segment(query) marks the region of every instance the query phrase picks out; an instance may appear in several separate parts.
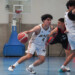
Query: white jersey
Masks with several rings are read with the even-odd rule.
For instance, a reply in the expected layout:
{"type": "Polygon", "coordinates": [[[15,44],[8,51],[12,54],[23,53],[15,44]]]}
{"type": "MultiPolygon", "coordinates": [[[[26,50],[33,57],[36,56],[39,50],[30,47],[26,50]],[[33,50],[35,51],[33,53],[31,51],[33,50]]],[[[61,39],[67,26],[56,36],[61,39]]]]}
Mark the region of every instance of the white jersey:
{"type": "Polygon", "coordinates": [[[34,33],[33,33],[31,38],[30,41],[30,42],[40,46],[45,46],[45,45],[47,38],[48,34],[49,35],[51,30],[50,27],[46,30],[43,29],[42,24],[39,25],[41,29],[39,34],[37,35],[34,33]]]}
{"type": "Polygon", "coordinates": [[[75,21],[70,20],[68,17],[68,12],[66,12],[65,15],[65,23],[66,27],[70,34],[71,33],[73,35],[75,35],[75,21]]]}
{"type": "Polygon", "coordinates": [[[75,49],[75,21],[70,20],[68,16],[68,12],[66,12],[65,15],[65,22],[66,30],[70,33],[66,34],[68,35],[69,42],[71,46],[72,49],[75,49]],[[74,45],[74,46],[73,47],[73,45],[74,45]]]}

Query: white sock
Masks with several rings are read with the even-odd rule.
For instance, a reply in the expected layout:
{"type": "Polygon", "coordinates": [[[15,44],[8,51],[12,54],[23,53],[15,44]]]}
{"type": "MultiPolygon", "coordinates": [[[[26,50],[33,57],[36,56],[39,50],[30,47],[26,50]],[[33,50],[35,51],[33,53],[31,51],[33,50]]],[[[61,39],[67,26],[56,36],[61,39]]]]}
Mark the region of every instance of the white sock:
{"type": "Polygon", "coordinates": [[[62,64],[61,68],[65,68],[64,64],[63,66],[62,64]]]}
{"type": "Polygon", "coordinates": [[[18,62],[17,62],[14,64],[12,65],[16,67],[18,64],[18,62]]]}
{"type": "Polygon", "coordinates": [[[32,64],[28,66],[31,68],[34,68],[34,65],[32,64]]]}

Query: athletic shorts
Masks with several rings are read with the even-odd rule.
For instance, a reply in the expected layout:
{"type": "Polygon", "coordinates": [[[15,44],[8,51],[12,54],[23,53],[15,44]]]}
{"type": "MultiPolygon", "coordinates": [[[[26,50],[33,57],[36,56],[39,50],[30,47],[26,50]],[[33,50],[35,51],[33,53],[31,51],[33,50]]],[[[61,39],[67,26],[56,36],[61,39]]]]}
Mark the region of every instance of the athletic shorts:
{"type": "Polygon", "coordinates": [[[38,55],[46,56],[46,48],[43,46],[37,45],[33,43],[29,43],[28,48],[26,52],[27,53],[34,54],[35,51],[37,54],[38,55]]]}
{"type": "Polygon", "coordinates": [[[63,38],[62,36],[62,38],[56,37],[51,36],[48,41],[48,43],[52,45],[53,44],[60,43],[64,49],[69,50],[71,50],[69,43],[67,38],[63,38]]]}
{"type": "Polygon", "coordinates": [[[75,35],[69,34],[68,33],[68,38],[71,48],[71,50],[75,50],[75,35]]]}

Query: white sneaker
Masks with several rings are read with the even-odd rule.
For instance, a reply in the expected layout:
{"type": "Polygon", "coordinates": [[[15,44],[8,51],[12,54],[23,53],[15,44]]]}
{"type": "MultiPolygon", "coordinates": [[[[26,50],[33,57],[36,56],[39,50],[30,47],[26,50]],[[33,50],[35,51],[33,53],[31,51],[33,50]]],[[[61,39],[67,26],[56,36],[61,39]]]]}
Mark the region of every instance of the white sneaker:
{"type": "Polygon", "coordinates": [[[37,74],[36,73],[33,68],[28,67],[27,69],[26,67],[26,71],[27,71],[33,74],[37,74]]]}
{"type": "Polygon", "coordinates": [[[14,71],[14,69],[15,67],[11,65],[11,66],[8,67],[9,72],[10,71],[14,71]]]}
{"type": "Polygon", "coordinates": [[[28,53],[28,50],[26,50],[25,53],[28,53]]]}
{"type": "Polygon", "coordinates": [[[63,66],[65,67],[60,67],[62,68],[58,71],[61,72],[70,72],[71,71],[69,67],[63,66]]]}

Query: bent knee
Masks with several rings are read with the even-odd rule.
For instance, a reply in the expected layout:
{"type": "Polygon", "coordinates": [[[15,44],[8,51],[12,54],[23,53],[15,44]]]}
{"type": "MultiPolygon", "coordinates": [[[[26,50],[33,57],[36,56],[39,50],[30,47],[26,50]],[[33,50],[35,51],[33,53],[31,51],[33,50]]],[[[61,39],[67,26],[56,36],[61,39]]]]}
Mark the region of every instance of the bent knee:
{"type": "Polygon", "coordinates": [[[27,56],[27,59],[29,59],[34,55],[30,54],[25,55],[27,56]]]}
{"type": "Polygon", "coordinates": [[[44,59],[40,59],[40,61],[42,64],[45,60],[45,57],[44,59]]]}

